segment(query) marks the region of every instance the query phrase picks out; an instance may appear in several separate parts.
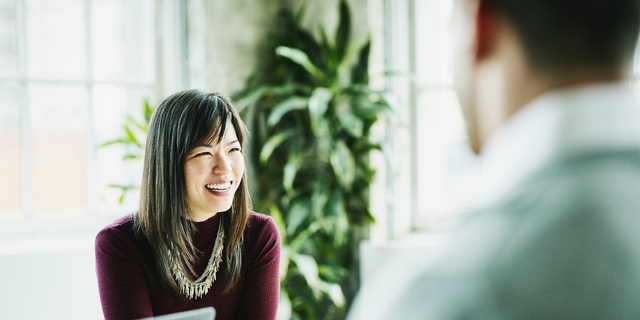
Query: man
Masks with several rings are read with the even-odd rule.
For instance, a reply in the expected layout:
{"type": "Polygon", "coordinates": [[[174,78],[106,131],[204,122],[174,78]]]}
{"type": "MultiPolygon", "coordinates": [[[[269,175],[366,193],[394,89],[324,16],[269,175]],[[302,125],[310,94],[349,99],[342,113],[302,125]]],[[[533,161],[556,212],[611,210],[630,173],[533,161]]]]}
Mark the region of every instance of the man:
{"type": "MultiPolygon", "coordinates": [[[[472,148],[481,155],[484,166],[483,191],[478,210],[462,223],[452,246],[439,262],[419,272],[399,295],[387,297],[389,308],[379,308],[373,318],[404,319],[640,319],[640,105],[634,96],[628,77],[640,26],[640,0],[456,0],[454,27],[456,35],[456,87],[468,126],[472,148]]],[[[387,278],[402,277],[387,268],[387,278]]]]}

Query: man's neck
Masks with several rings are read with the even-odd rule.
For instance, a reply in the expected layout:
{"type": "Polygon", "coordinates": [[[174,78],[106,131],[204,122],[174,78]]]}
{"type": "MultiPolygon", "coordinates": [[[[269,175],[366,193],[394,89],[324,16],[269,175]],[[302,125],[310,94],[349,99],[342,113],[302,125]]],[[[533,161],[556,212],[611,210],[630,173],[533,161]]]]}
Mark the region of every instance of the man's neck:
{"type": "Polygon", "coordinates": [[[627,78],[627,72],[617,71],[590,69],[580,69],[566,72],[552,74],[538,73],[531,73],[519,81],[513,81],[505,83],[505,116],[508,118],[531,101],[540,96],[548,92],[601,83],[607,83],[620,82],[627,78]]]}

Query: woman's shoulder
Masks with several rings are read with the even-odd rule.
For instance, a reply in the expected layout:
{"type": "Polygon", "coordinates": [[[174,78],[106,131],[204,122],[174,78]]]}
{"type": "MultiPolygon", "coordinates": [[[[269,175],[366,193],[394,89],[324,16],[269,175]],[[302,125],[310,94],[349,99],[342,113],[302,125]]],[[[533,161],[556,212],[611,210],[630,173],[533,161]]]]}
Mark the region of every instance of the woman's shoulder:
{"type": "Polygon", "coordinates": [[[277,225],[272,217],[267,215],[258,213],[251,211],[250,214],[249,219],[246,230],[252,238],[256,239],[256,240],[260,239],[264,240],[268,239],[279,238],[280,237],[279,230],[277,225]]]}
{"type": "Polygon", "coordinates": [[[98,232],[96,238],[95,243],[97,247],[104,244],[110,244],[120,242],[130,242],[134,241],[133,224],[132,219],[133,213],[118,218],[98,232]]]}
{"type": "Polygon", "coordinates": [[[253,222],[266,224],[265,223],[275,223],[272,217],[264,214],[258,213],[253,211],[249,211],[249,222],[251,223],[253,222]]]}
{"type": "Polygon", "coordinates": [[[278,227],[274,219],[270,216],[263,214],[251,211],[249,212],[248,229],[262,229],[266,228],[271,229],[278,232],[278,227]]]}

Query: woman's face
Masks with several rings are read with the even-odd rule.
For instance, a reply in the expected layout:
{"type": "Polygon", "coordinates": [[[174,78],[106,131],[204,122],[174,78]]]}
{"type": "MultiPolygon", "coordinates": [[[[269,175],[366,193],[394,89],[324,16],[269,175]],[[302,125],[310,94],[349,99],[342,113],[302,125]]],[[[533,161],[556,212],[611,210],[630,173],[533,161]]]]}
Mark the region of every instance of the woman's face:
{"type": "Polygon", "coordinates": [[[184,169],[190,212],[189,219],[197,222],[206,220],[219,212],[227,211],[231,207],[234,195],[243,176],[245,165],[240,143],[237,137],[236,132],[232,124],[228,123],[223,138],[219,144],[214,141],[200,145],[189,151],[185,163],[184,169]]]}

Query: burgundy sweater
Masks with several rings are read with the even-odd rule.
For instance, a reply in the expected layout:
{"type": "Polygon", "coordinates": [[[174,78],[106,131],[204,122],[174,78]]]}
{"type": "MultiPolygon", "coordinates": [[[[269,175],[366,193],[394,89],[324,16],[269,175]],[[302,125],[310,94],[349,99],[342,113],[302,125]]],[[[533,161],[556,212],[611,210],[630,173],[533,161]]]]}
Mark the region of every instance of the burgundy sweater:
{"type": "MultiPolygon", "coordinates": [[[[226,261],[222,262],[217,273],[217,279],[208,293],[200,298],[196,298],[181,302],[172,299],[156,284],[149,281],[144,271],[132,228],[131,215],[120,218],[100,231],[95,241],[96,270],[103,313],[106,319],[137,319],[195,309],[212,306],[216,309],[216,320],[240,319],[275,319],[279,300],[279,274],[280,240],[278,228],[271,217],[251,212],[249,221],[244,233],[245,249],[240,276],[236,285],[226,294],[221,294],[221,284],[225,282],[226,261]]],[[[220,213],[208,220],[196,223],[197,232],[193,236],[194,245],[203,253],[194,269],[199,275],[204,272],[213,248],[220,220],[220,213]]]]}

